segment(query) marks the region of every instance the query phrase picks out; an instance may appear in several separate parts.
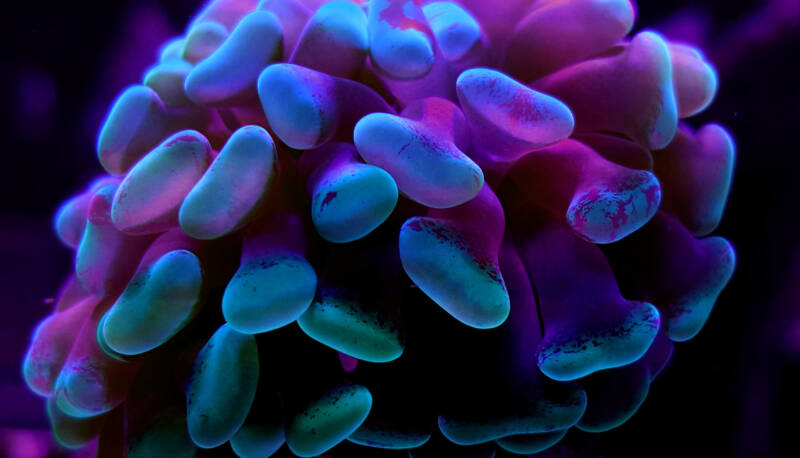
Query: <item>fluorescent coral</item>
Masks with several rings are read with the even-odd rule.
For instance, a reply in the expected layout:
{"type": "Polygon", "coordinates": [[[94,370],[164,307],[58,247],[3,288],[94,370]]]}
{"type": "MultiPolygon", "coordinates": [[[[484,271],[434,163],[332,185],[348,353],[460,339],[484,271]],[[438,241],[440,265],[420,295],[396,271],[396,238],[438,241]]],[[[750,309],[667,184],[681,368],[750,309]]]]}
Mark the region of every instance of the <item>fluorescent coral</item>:
{"type": "Polygon", "coordinates": [[[635,413],[678,343],[698,334],[735,268],[733,247],[723,237],[706,237],[720,223],[732,176],[734,145],[726,129],[713,123],[695,130],[679,121],[707,108],[717,88],[717,74],[699,51],[645,30],[630,37],[635,11],[629,0],[421,1],[214,0],[201,11],[182,35],[167,43],[141,84],[126,89],[115,101],[98,135],[97,155],[107,173],[63,205],[55,217],[56,233],[75,253],[75,274],[66,282],[54,311],[37,327],[22,369],[29,388],[46,398],[54,436],[68,448],[94,444],[100,456],[193,456],[199,448],[215,448],[244,457],[268,456],[283,448],[299,456],[368,454],[407,449],[410,457],[492,456],[497,448],[524,455],[554,446],[571,427],[598,433],[621,425],[635,413]]]}

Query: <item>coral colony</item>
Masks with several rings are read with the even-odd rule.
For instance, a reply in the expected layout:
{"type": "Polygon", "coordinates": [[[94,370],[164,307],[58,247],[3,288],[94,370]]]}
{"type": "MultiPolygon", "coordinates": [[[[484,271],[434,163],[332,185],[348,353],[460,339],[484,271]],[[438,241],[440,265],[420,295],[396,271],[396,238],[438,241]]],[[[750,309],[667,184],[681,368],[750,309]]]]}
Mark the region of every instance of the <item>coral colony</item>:
{"type": "Polygon", "coordinates": [[[448,457],[535,453],[558,443],[571,427],[594,433],[613,429],[632,417],[678,343],[698,334],[735,266],[734,252],[725,238],[706,236],[718,226],[728,194],[734,158],[732,137],[717,123],[693,128],[678,122],[706,108],[718,85],[715,72],[699,51],[646,31],[631,35],[635,12],[629,0],[370,0],[214,0],[203,9],[180,36],[165,44],[156,65],[115,100],[99,133],[97,155],[107,173],[63,205],[55,217],[56,233],[75,253],[74,275],[66,281],[52,314],[38,325],[22,369],[30,389],[44,397],[54,437],[67,448],[96,447],[98,456],[191,456],[206,448],[241,457],[265,457],[277,452],[298,455],[448,457]]]}

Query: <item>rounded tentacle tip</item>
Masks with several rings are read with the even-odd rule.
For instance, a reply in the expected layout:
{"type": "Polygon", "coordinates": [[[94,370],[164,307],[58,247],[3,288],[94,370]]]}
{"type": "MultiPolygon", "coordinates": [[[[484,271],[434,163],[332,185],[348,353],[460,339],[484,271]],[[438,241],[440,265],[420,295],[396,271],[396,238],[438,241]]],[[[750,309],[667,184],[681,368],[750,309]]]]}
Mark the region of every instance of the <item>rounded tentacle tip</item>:
{"type": "Polygon", "coordinates": [[[330,171],[321,178],[312,193],[311,206],[312,221],[317,231],[325,240],[336,243],[347,243],[364,237],[383,223],[390,215],[396,206],[399,196],[397,185],[391,175],[382,169],[366,164],[352,163],[330,171]]]}
{"type": "Polygon", "coordinates": [[[665,326],[667,333],[671,340],[678,342],[690,340],[699,333],[707,321],[720,294],[731,278],[734,272],[736,264],[736,253],[730,242],[721,237],[710,237],[699,240],[699,245],[706,254],[709,265],[703,283],[670,306],[665,317],[665,326]]]}
{"type": "Polygon", "coordinates": [[[208,240],[223,237],[245,225],[264,202],[276,175],[277,161],[276,147],[269,133],[261,126],[249,125],[237,129],[228,139],[223,147],[208,168],[186,196],[180,206],[178,217],[179,224],[184,233],[194,238],[208,240]]]}
{"type": "Polygon", "coordinates": [[[327,451],[348,437],[356,431],[366,419],[372,407],[373,398],[369,390],[365,386],[347,382],[334,386],[309,404],[292,418],[287,425],[286,440],[290,450],[296,455],[302,457],[310,457],[319,455],[327,451]]]}
{"type": "Polygon", "coordinates": [[[535,90],[494,69],[484,68],[472,68],[461,73],[456,80],[456,90],[464,112],[475,134],[475,140],[494,159],[502,161],[511,161],[530,151],[565,139],[572,133],[575,123],[572,111],[566,104],[554,97],[535,90]]]}
{"type": "Polygon", "coordinates": [[[69,450],[77,450],[83,448],[100,434],[103,427],[107,420],[107,415],[100,415],[92,417],[82,418],[71,417],[64,412],[58,407],[55,397],[49,397],[46,402],[46,413],[52,434],[56,442],[61,446],[69,450]]]}
{"type": "Polygon", "coordinates": [[[202,133],[194,130],[185,130],[172,135],[141,159],[129,172],[115,192],[110,214],[114,226],[121,231],[131,235],[144,235],[162,232],[178,225],[178,214],[182,202],[202,176],[211,160],[212,150],[210,143],[202,133]]]}
{"type": "Polygon", "coordinates": [[[222,325],[212,336],[200,351],[195,360],[191,378],[186,390],[186,414],[189,436],[198,447],[205,448],[218,447],[231,439],[244,423],[254,401],[259,378],[259,369],[258,348],[253,336],[241,333],[226,325],[222,325]]]}
{"type": "Polygon", "coordinates": [[[265,68],[258,77],[258,94],[268,122],[279,138],[290,147],[297,149],[307,149],[319,146],[332,136],[332,127],[338,117],[338,109],[332,100],[333,82],[331,77],[294,64],[276,63],[265,68]]]}
{"type": "Polygon", "coordinates": [[[96,148],[99,162],[108,173],[119,176],[124,174],[148,149],[152,147],[168,133],[169,126],[166,122],[167,117],[166,108],[157,93],[149,87],[140,85],[127,88],[114,102],[99,131],[96,148]]]}
{"type": "Polygon", "coordinates": [[[713,66],[698,49],[686,45],[670,43],[668,47],[672,62],[674,85],[678,109],[678,114],[681,119],[696,115],[706,109],[714,99],[718,88],[718,74],[713,66]]]}
{"type": "Polygon", "coordinates": [[[560,336],[556,331],[553,336],[546,335],[540,346],[537,357],[538,365],[541,371],[550,378],[557,381],[570,381],[586,376],[600,370],[615,368],[634,362],[643,356],[654,340],[661,325],[661,316],[654,305],[644,302],[629,302],[630,308],[628,315],[622,321],[614,322],[608,327],[588,329],[575,333],[567,333],[560,336]]]}
{"type": "Polygon", "coordinates": [[[54,395],[59,409],[69,416],[80,418],[92,417],[103,413],[111,409],[103,407],[107,400],[104,374],[100,371],[94,369],[90,366],[75,364],[77,365],[64,367],[59,375],[55,385],[54,395]]]}
{"type": "Polygon", "coordinates": [[[256,82],[261,71],[268,64],[280,58],[282,51],[283,30],[276,16],[269,11],[253,11],[243,18],[219,46],[210,55],[199,62],[186,77],[184,84],[185,94],[194,102],[203,105],[222,105],[234,103],[241,98],[247,99],[255,93],[256,82]]]}
{"type": "Polygon", "coordinates": [[[168,252],[157,260],[154,264],[134,277],[122,294],[103,317],[101,330],[103,343],[112,351],[122,355],[137,355],[151,350],[165,343],[185,326],[196,312],[196,307],[201,299],[203,274],[199,259],[194,253],[182,249],[168,252]]]}
{"type": "Polygon", "coordinates": [[[334,289],[322,289],[318,294],[318,298],[297,321],[300,328],[310,337],[343,353],[359,360],[375,363],[387,363],[395,360],[403,354],[405,343],[399,324],[396,319],[378,311],[369,310],[357,299],[349,297],[334,289]]]}
{"type": "Polygon", "coordinates": [[[611,185],[596,185],[575,195],[567,210],[566,217],[569,224],[575,231],[593,243],[611,243],[620,240],[646,224],[655,214],[659,207],[661,199],[661,186],[655,175],[646,171],[634,171],[630,175],[611,185]]]}
{"type": "Polygon", "coordinates": [[[433,1],[425,4],[422,9],[435,37],[436,41],[444,56],[449,61],[454,62],[466,57],[477,47],[486,42],[486,36],[477,19],[456,2],[446,1],[433,1]]]}
{"type": "Polygon", "coordinates": [[[294,321],[302,315],[313,301],[317,285],[317,274],[305,258],[296,254],[275,253],[244,260],[225,289],[222,299],[222,313],[229,326],[239,332],[251,334],[267,332],[284,326],[294,321]]]}
{"type": "Polygon", "coordinates": [[[435,302],[454,317],[463,323],[478,329],[488,329],[500,326],[507,318],[510,312],[510,300],[496,258],[492,259],[490,254],[475,249],[456,226],[445,221],[426,217],[414,217],[405,222],[400,231],[400,254],[405,271],[416,285],[421,289],[435,302]]]}
{"type": "Polygon", "coordinates": [[[402,80],[412,80],[424,77],[434,67],[435,49],[430,28],[418,2],[411,0],[374,0],[368,4],[369,49],[372,62],[382,71],[391,77],[402,80]]]}
{"type": "Polygon", "coordinates": [[[484,183],[484,176],[481,168],[459,149],[451,139],[423,119],[419,121],[404,118],[386,113],[372,113],[359,120],[355,127],[353,135],[356,148],[366,162],[386,170],[394,179],[400,191],[413,200],[432,208],[448,208],[463,204],[474,198],[480,191],[484,183]]]}

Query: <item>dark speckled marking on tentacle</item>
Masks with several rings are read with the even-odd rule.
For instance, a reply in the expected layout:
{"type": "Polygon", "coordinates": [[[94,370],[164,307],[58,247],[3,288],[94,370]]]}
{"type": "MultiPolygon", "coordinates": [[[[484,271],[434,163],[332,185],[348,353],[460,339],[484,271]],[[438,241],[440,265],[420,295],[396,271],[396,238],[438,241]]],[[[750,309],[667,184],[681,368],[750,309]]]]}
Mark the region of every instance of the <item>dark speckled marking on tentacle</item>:
{"type": "Polygon", "coordinates": [[[596,371],[620,366],[636,360],[647,350],[660,326],[660,315],[655,307],[648,303],[638,303],[623,321],[609,328],[591,328],[580,331],[577,335],[569,331],[565,334],[547,334],[538,352],[538,364],[544,373],[557,380],[570,380],[584,376],[596,371]]]}
{"type": "Polygon", "coordinates": [[[472,326],[481,328],[497,326],[504,321],[508,313],[508,298],[504,283],[495,260],[489,260],[487,254],[476,253],[462,233],[451,223],[422,217],[418,217],[408,220],[401,230],[400,239],[400,248],[404,266],[412,280],[426,292],[437,303],[459,320],[472,326]]]}
{"type": "Polygon", "coordinates": [[[321,396],[311,402],[291,419],[287,426],[287,442],[290,449],[296,456],[307,457],[316,456],[325,452],[352,434],[363,422],[369,413],[372,403],[372,397],[368,389],[361,385],[345,382],[331,387],[321,396]]]}
{"type": "Polygon", "coordinates": [[[316,299],[305,313],[297,321],[302,330],[311,337],[337,350],[360,360],[371,362],[389,362],[401,356],[404,348],[404,340],[398,320],[371,304],[364,304],[357,294],[343,288],[323,287],[318,291],[316,299]]]}
{"type": "Polygon", "coordinates": [[[186,389],[187,409],[187,419],[189,434],[193,442],[203,448],[212,448],[221,445],[232,438],[245,421],[254,399],[259,377],[259,367],[258,350],[253,336],[238,332],[226,324],[218,329],[197,356],[191,381],[186,389]]]}

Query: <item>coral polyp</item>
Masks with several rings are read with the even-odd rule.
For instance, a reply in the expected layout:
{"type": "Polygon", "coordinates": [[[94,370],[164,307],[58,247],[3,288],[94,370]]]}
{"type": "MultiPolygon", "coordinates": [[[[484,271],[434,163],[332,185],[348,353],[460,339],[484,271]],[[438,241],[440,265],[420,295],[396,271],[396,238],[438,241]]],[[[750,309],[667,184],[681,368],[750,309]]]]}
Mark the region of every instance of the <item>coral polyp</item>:
{"type": "Polygon", "coordinates": [[[54,222],[57,236],[75,252],[74,273],[65,283],[53,311],[35,330],[22,372],[31,390],[45,398],[54,437],[67,448],[95,447],[99,456],[193,456],[201,448],[249,458],[289,452],[297,456],[375,456],[446,457],[536,453],[557,444],[571,428],[599,434],[627,422],[644,402],[651,383],[667,364],[676,345],[700,333],[735,266],[731,243],[711,234],[720,222],[730,187],[735,151],[731,135],[717,123],[694,127],[681,121],[706,109],[717,91],[717,73],[700,51],[647,30],[631,35],[635,9],[629,0],[370,0],[213,0],[189,24],[184,34],[168,42],[140,85],[128,87],[115,99],[99,132],[96,154],[106,173],[60,207],[54,222]]]}

